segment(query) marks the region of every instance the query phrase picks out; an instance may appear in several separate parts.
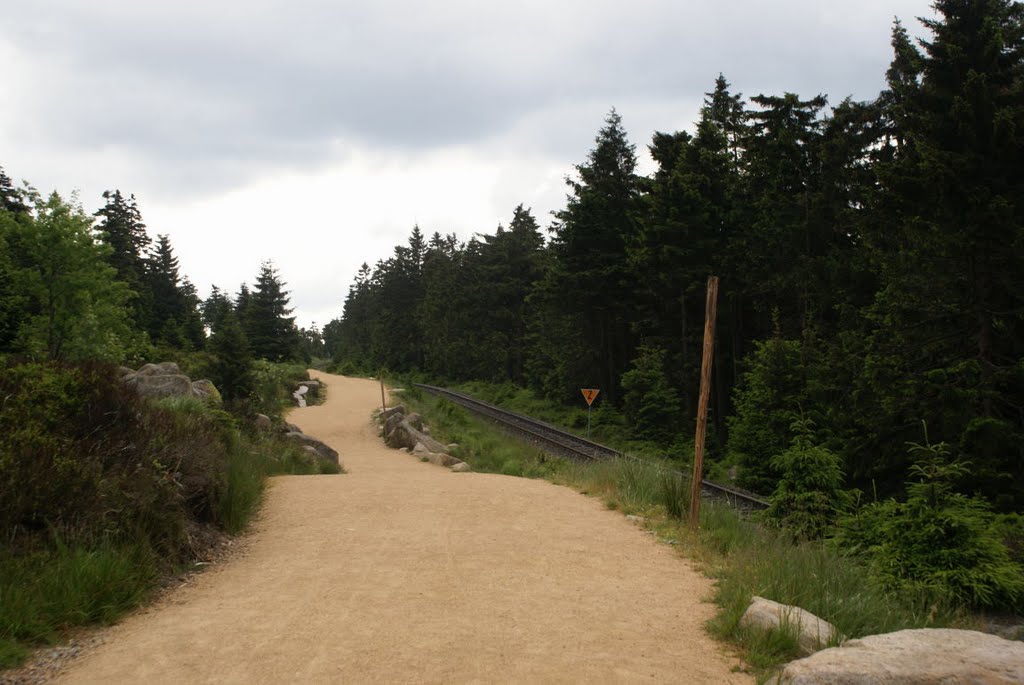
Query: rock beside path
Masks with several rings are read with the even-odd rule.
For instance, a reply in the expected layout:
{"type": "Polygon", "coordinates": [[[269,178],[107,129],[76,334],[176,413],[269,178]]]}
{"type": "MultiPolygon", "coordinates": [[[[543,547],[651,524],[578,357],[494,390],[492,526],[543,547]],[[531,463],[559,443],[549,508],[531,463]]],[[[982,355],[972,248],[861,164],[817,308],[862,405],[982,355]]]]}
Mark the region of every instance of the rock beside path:
{"type": "Polygon", "coordinates": [[[741,627],[765,630],[791,630],[796,634],[801,654],[808,655],[822,649],[839,638],[838,632],[833,625],[799,607],[781,604],[755,595],[740,621],[741,627]]]}
{"type": "Polygon", "coordinates": [[[788,664],[776,682],[785,685],[1016,685],[1024,682],[1024,643],[974,631],[943,629],[917,629],[870,636],[845,642],[842,646],[823,650],[811,656],[788,664]]]}
{"type": "Polygon", "coordinates": [[[336,464],[341,465],[338,452],[322,441],[299,431],[290,431],[285,434],[285,438],[299,443],[306,447],[311,448],[323,458],[336,464]]]}
{"type": "Polygon", "coordinates": [[[146,364],[136,371],[125,367],[120,368],[123,382],[134,390],[142,397],[157,399],[172,397],[190,397],[198,399],[208,404],[217,405],[222,404],[222,398],[220,393],[211,381],[204,379],[193,381],[181,371],[177,364],[172,362],[163,362],[158,364],[146,364]]]}
{"type": "Polygon", "coordinates": [[[462,472],[471,471],[469,465],[449,454],[449,446],[444,445],[429,435],[429,430],[418,413],[407,414],[403,404],[382,410],[377,417],[381,425],[385,443],[389,447],[396,449],[403,449],[425,461],[446,467],[454,471],[462,472]]]}

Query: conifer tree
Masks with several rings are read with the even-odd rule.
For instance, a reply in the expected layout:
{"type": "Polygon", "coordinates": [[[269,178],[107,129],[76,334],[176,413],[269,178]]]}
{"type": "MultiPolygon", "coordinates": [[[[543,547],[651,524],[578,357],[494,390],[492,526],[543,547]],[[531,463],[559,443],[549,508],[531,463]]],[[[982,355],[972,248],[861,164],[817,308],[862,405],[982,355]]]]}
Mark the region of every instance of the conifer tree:
{"type": "Polygon", "coordinates": [[[210,339],[209,350],[213,357],[210,376],[212,380],[226,401],[244,400],[252,394],[253,389],[252,366],[252,354],[246,337],[235,312],[228,309],[221,321],[218,329],[210,339]]]}
{"type": "Polygon", "coordinates": [[[5,172],[2,166],[0,166],[0,208],[16,215],[21,214],[27,214],[28,208],[24,201],[23,193],[15,187],[12,181],[5,172]]]}
{"type": "Polygon", "coordinates": [[[108,261],[115,269],[117,279],[127,284],[137,297],[133,302],[134,317],[140,327],[144,327],[146,309],[149,305],[145,281],[146,267],[146,251],[151,242],[146,232],[134,195],[125,198],[119,189],[102,193],[106,204],[95,212],[95,216],[101,218],[97,228],[99,240],[110,247],[108,261]]]}
{"type": "Polygon", "coordinates": [[[152,340],[161,341],[180,347],[184,341],[181,328],[186,316],[186,305],[179,281],[179,264],[167,235],[158,235],[157,245],[147,263],[147,282],[151,304],[148,313],[147,329],[152,340]]]}
{"type": "Polygon", "coordinates": [[[211,289],[210,295],[200,306],[202,324],[210,331],[211,335],[216,333],[220,328],[227,313],[233,310],[234,305],[226,293],[214,285],[211,289]]]}
{"type": "Polygon", "coordinates": [[[262,264],[248,303],[244,321],[248,340],[255,357],[277,362],[295,358],[298,353],[299,339],[289,303],[288,295],[272,262],[267,261],[262,264]]]}
{"type": "Polygon", "coordinates": [[[860,470],[866,475],[894,481],[907,468],[905,456],[890,447],[908,441],[923,418],[936,436],[970,458],[982,492],[1007,507],[1024,505],[1024,421],[1018,408],[1024,405],[1024,190],[1024,4],[1003,0],[942,0],[934,4],[939,18],[923,21],[933,37],[915,49],[899,24],[893,30],[894,59],[888,74],[888,88],[880,100],[887,126],[876,166],[879,182],[871,225],[879,229],[865,233],[883,283],[869,314],[867,359],[861,377],[862,397],[877,397],[876,403],[862,403],[864,424],[876,426],[877,441],[865,445],[860,470]]]}
{"type": "MultiPolygon", "coordinates": [[[[577,331],[586,354],[583,358],[562,361],[574,368],[575,384],[585,383],[602,388],[610,402],[617,402],[619,380],[630,359],[634,343],[630,328],[635,316],[634,287],[625,247],[635,239],[640,190],[635,172],[636,164],[635,148],[628,140],[619,114],[613,109],[600,130],[586,162],[577,166],[578,179],[566,179],[570,189],[566,208],[556,215],[559,223],[554,227],[552,270],[546,281],[550,299],[566,317],[577,319],[569,328],[577,331]]],[[[560,345],[545,352],[553,358],[560,357],[568,348],[560,345]]]]}

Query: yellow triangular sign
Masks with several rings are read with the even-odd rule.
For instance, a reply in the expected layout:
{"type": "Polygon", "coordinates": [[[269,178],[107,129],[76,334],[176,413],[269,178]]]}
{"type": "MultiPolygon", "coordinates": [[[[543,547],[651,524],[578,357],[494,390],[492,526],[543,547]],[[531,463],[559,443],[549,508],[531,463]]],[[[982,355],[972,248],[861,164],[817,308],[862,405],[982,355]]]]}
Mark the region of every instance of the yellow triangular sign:
{"type": "Polygon", "coordinates": [[[587,402],[588,406],[592,405],[593,401],[598,395],[600,391],[599,389],[581,389],[581,392],[587,402]]]}

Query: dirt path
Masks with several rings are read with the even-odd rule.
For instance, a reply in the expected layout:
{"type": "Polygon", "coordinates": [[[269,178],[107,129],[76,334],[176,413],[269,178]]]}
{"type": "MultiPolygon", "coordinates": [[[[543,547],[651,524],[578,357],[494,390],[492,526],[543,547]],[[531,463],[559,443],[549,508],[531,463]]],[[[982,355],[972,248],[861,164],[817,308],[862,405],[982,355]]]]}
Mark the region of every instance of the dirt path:
{"type": "Polygon", "coordinates": [[[74,664],[61,681],[72,683],[495,682],[618,682],[749,683],[748,676],[730,671],[735,662],[701,628],[713,609],[700,601],[711,591],[709,582],[619,514],[605,510],[598,501],[543,481],[484,474],[457,474],[382,446],[368,417],[381,398],[377,383],[321,374],[329,386],[327,404],[294,411],[289,419],[339,450],[348,475],[276,478],[272,481],[263,513],[240,556],[206,572],[159,604],[115,626],[103,644],[74,664]]]}

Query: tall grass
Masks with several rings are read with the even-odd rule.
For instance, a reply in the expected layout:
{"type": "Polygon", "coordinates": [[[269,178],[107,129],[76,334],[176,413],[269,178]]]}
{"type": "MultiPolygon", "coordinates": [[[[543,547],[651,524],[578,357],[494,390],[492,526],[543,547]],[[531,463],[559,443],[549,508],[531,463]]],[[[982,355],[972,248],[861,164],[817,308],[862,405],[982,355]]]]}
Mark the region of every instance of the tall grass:
{"type": "Polygon", "coordinates": [[[0,668],[17,665],[27,654],[26,644],[56,640],[62,628],[89,623],[110,623],[125,611],[139,605],[153,586],[158,574],[158,564],[155,553],[145,544],[104,541],[91,547],[69,546],[58,540],[54,547],[25,555],[0,554],[0,668]]]}
{"type": "Polygon", "coordinates": [[[301,447],[272,435],[243,433],[239,444],[229,455],[225,487],[219,505],[219,513],[221,524],[226,531],[233,534],[243,531],[259,508],[265,487],[265,479],[270,476],[283,475],[337,474],[343,471],[338,465],[325,459],[314,459],[301,447]]]}

